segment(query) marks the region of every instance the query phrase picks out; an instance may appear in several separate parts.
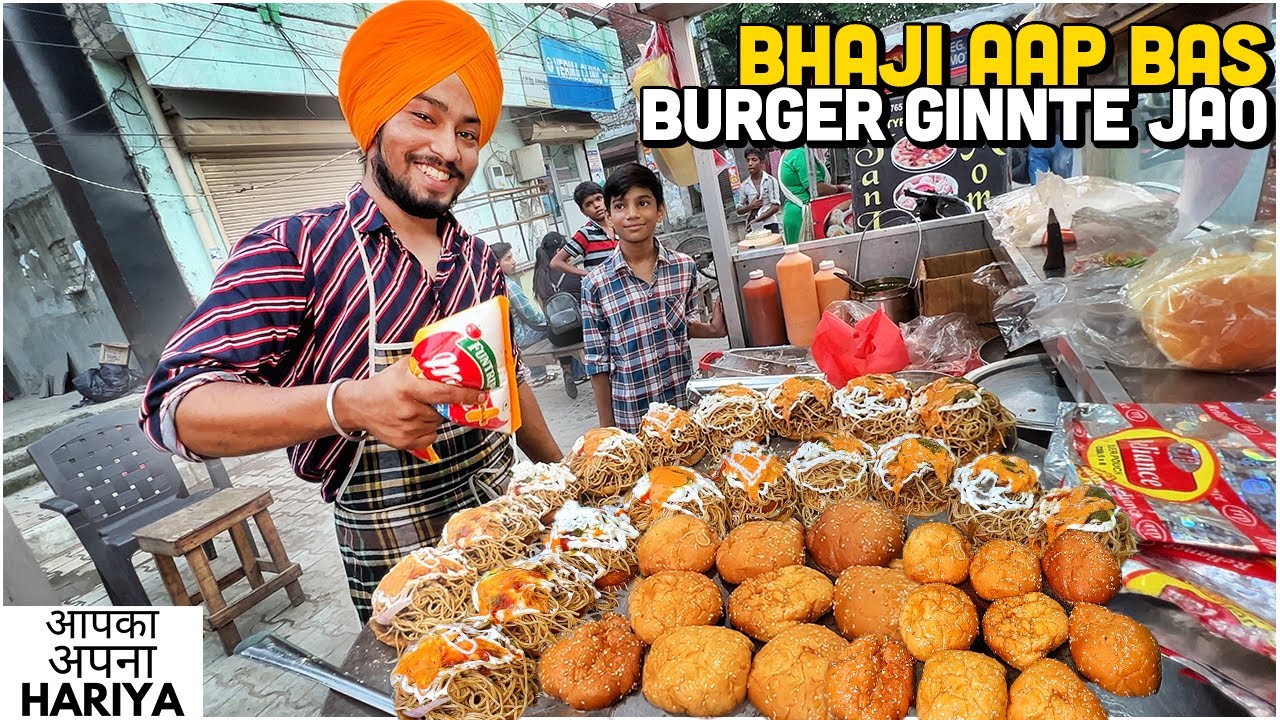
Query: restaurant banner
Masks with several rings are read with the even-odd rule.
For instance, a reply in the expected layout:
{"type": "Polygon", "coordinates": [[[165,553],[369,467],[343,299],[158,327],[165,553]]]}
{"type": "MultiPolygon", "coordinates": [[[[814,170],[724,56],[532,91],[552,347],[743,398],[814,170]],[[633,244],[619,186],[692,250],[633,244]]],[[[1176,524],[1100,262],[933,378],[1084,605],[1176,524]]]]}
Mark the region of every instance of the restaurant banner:
{"type": "Polygon", "coordinates": [[[891,115],[887,125],[897,142],[891,147],[865,147],[853,152],[852,202],[857,214],[859,227],[877,228],[881,226],[880,214],[891,211],[884,221],[900,225],[904,210],[915,215],[917,201],[905,192],[909,189],[953,195],[967,202],[978,212],[984,211],[992,198],[1010,190],[1009,157],[1002,148],[985,147],[966,149],[944,146],[934,149],[918,148],[904,135],[903,98],[899,97],[890,102],[891,115]]]}

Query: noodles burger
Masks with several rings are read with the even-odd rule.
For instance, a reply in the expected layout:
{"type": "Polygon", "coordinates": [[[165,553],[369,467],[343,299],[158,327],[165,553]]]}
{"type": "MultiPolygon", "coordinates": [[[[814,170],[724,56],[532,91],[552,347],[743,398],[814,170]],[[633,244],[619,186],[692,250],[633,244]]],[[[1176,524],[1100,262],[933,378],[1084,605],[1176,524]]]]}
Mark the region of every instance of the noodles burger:
{"type": "Polygon", "coordinates": [[[949,511],[950,522],[964,532],[976,546],[993,539],[1001,539],[1024,542],[1033,536],[1035,525],[1032,517],[1041,492],[1038,471],[1023,458],[1003,455],[984,455],[957,470],[951,482],[951,487],[955,492],[949,511]]]}
{"type": "Polygon", "coordinates": [[[610,507],[600,508],[585,507],[571,500],[556,512],[547,540],[547,550],[553,553],[568,554],[567,562],[579,558],[586,561],[587,567],[579,567],[594,574],[596,587],[602,590],[615,589],[625,584],[635,575],[637,566],[634,544],[640,533],[631,525],[625,512],[610,507]]]}
{"type": "Polygon", "coordinates": [[[707,443],[704,432],[689,412],[666,403],[653,403],[642,420],[637,434],[644,445],[650,464],[654,466],[671,465],[693,466],[705,456],[707,443]]]}
{"type": "Polygon", "coordinates": [[[736,526],[755,520],[785,520],[792,516],[796,502],[795,488],[782,461],[768,449],[756,443],[743,441],[735,444],[732,450],[724,456],[716,478],[726,497],[732,524],[736,526]]]}
{"type": "Polygon", "coordinates": [[[653,469],[640,480],[632,492],[629,510],[630,520],[638,531],[646,531],[655,519],[675,513],[683,514],[704,520],[719,534],[727,531],[728,507],[725,496],[711,481],[689,468],[673,466],[661,466],[653,469]]]}
{"type": "Polygon", "coordinates": [[[475,616],[486,618],[505,633],[517,647],[533,658],[539,655],[576,626],[587,612],[595,608],[599,595],[593,584],[593,577],[562,561],[559,555],[544,554],[529,559],[519,560],[485,574],[472,589],[472,602],[475,616]]]}
{"type": "Polygon", "coordinates": [[[821,432],[813,435],[810,441],[803,443],[793,452],[787,464],[787,474],[796,487],[801,521],[807,527],[811,526],[827,507],[845,500],[870,498],[870,490],[868,466],[873,451],[867,444],[845,432],[821,432]]]}
{"type": "Polygon", "coordinates": [[[635,436],[616,427],[593,428],[576,441],[564,462],[581,483],[584,493],[589,497],[600,499],[612,498],[629,491],[648,468],[644,444],[635,436]]]}
{"type": "Polygon", "coordinates": [[[961,378],[948,377],[939,379],[917,390],[912,399],[912,409],[917,414],[921,434],[940,440],[955,452],[961,463],[968,463],[982,455],[1004,449],[1008,432],[1014,426],[1014,418],[995,395],[961,378]]]}
{"type": "Polygon", "coordinates": [[[732,384],[720,388],[701,399],[693,413],[694,420],[704,431],[710,448],[722,452],[730,449],[739,441],[761,442],[768,433],[768,419],[764,397],[758,392],[740,384],[732,384]]]}
{"type": "Polygon", "coordinates": [[[948,487],[956,465],[956,458],[945,444],[935,439],[907,434],[880,447],[875,457],[872,472],[874,480],[872,484],[874,496],[900,514],[922,517],[932,516],[947,508],[951,500],[951,492],[948,487]]]}
{"type": "Polygon", "coordinates": [[[471,587],[477,579],[477,573],[469,567],[461,551],[451,548],[424,547],[414,551],[400,560],[380,581],[371,598],[373,615],[368,625],[379,640],[401,650],[434,626],[459,621],[471,614],[468,603],[471,587]]]}
{"type": "Polygon", "coordinates": [[[513,497],[505,496],[484,504],[455,513],[446,524],[438,546],[443,549],[452,548],[460,551],[470,567],[481,573],[527,554],[529,544],[537,539],[543,527],[533,510],[513,497]]]}
{"type": "Polygon", "coordinates": [[[835,412],[832,406],[834,388],[823,379],[809,376],[789,377],[768,391],[766,398],[766,408],[769,421],[769,430],[772,434],[796,441],[807,440],[819,432],[828,430],[834,424],[835,412]]]}
{"type": "Polygon", "coordinates": [[[1032,517],[1036,531],[1031,537],[1034,549],[1042,554],[1051,542],[1066,530],[1079,530],[1094,534],[1121,565],[1137,552],[1137,539],[1131,527],[1127,514],[1118,508],[1109,493],[1100,485],[1084,485],[1073,488],[1058,488],[1044,493],[1032,517]]]}
{"type": "Polygon", "coordinates": [[[580,484],[569,469],[564,465],[556,463],[539,463],[521,462],[514,466],[510,483],[507,490],[507,495],[525,502],[540,517],[560,507],[569,500],[577,498],[580,493],[580,484]]]}
{"type": "Polygon", "coordinates": [[[396,712],[399,719],[455,720],[459,718],[490,718],[496,720],[517,720],[537,698],[536,665],[497,628],[476,626],[471,624],[439,625],[416,642],[400,657],[391,677],[396,712]]]}
{"type": "Polygon", "coordinates": [[[873,444],[884,444],[897,437],[917,431],[914,416],[911,409],[911,391],[907,383],[892,375],[886,374],[872,374],[854,378],[834,394],[833,403],[838,428],[873,444]]]}

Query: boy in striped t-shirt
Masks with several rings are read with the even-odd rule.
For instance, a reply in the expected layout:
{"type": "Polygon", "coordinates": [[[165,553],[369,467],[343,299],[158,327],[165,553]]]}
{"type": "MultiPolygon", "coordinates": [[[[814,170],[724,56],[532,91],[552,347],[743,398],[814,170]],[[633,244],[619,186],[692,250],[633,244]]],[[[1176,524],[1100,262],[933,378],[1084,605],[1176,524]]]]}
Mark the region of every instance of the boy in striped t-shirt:
{"type": "Polygon", "coordinates": [[[574,200],[589,219],[563,246],[552,260],[551,267],[559,272],[585,277],[591,269],[599,265],[609,258],[618,244],[606,220],[607,212],[601,186],[589,181],[579,184],[574,190],[574,200]],[[580,259],[581,265],[573,264],[580,259]]]}

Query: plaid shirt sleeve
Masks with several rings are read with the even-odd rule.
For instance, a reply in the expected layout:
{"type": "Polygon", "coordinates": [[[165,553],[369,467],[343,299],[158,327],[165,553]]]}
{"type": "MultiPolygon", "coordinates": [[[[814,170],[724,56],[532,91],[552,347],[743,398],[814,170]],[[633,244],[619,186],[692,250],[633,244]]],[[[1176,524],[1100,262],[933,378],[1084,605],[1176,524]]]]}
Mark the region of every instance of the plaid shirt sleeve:
{"type": "Polygon", "coordinates": [[[702,318],[702,308],[698,288],[697,267],[696,263],[682,259],[681,264],[685,273],[689,275],[689,289],[686,298],[686,315],[688,322],[700,322],[702,318]]]}
{"type": "Polygon", "coordinates": [[[174,417],[178,403],[194,388],[217,380],[270,385],[280,379],[273,370],[287,358],[300,331],[311,283],[293,250],[280,238],[269,235],[249,236],[237,244],[227,262],[219,268],[208,296],[171,338],[148,384],[140,412],[140,423],[152,445],[191,461],[205,460],[187,450],[178,437],[174,417]]]}
{"type": "Polygon", "coordinates": [[[532,327],[545,326],[547,322],[545,315],[528,297],[517,282],[508,282],[508,297],[511,303],[513,312],[524,324],[532,327]]]}
{"type": "Polygon", "coordinates": [[[600,295],[601,289],[592,277],[588,276],[582,283],[582,311],[584,346],[584,365],[588,375],[611,373],[613,369],[609,349],[609,341],[610,333],[609,322],[602,309],[600,295]]]}

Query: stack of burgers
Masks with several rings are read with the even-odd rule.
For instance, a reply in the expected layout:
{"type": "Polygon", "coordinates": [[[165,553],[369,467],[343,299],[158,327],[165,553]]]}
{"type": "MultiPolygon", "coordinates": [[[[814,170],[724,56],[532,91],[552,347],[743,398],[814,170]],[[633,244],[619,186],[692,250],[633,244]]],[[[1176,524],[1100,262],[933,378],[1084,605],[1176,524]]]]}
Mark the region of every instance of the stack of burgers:
{"type": "Polygon", "coordinates": [[[1105,718],[1091,683],[1117,695],[1154,694],[1160,683],[1160,651],[1147,628],[1104,607],[1120,588],[1119,565],[1134,549],[1126,517],[1103,491],[1042,492],[1037,471],[1019,458],[999,454],[1006,429],[999,401],[968,385],[950,380],[904,395],[883,375],[838,392],[811,378],[765,396],[740,387],[708,398],[691,412],[656,405],[636,436],[611,427],[591,430],[561,465],[520,465],[505,497],[454,517],[440,547],[417,551],[387,576],[375,597],[374,632],[401,652],[392,676],[397,712],[405,718],[519,718],[542,692],[581,712],[608,708],[637,690],[650,704],[670,714],[725,716],[747,701],[769,718],[903,718],[914,704],[921,718],[1105,718]],[[925,522],[907,534],[907,518],[950,515],[954,522],[925,522]],[[769,439],[778,433],[799,444],[788,458],[769,439]],[[887,427],[906,428],[894,437],[872,436],[887,427]]]}

